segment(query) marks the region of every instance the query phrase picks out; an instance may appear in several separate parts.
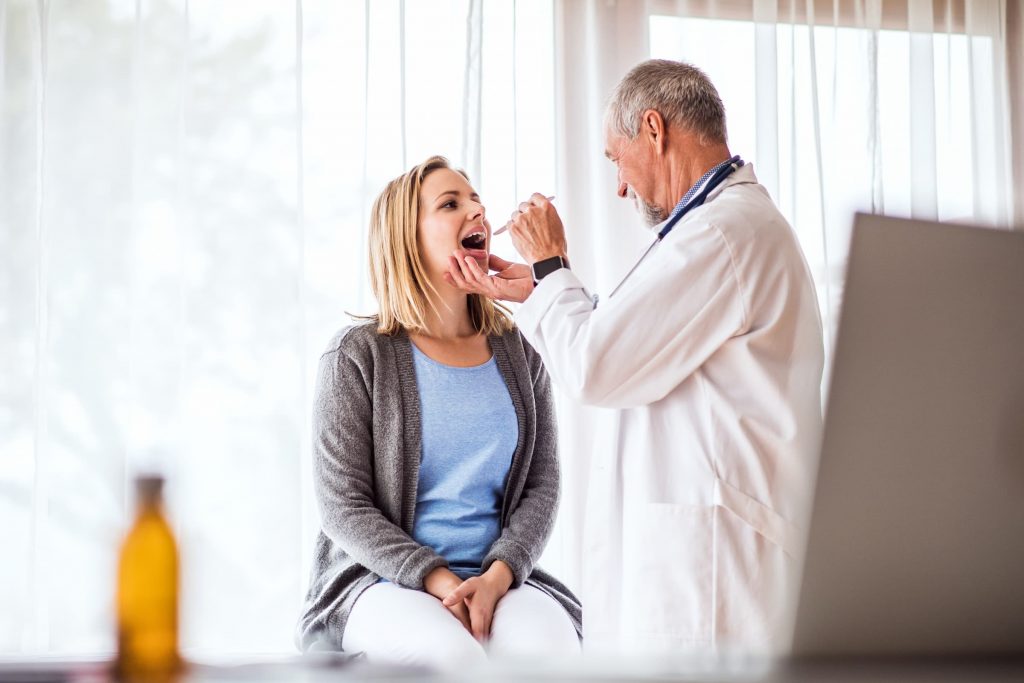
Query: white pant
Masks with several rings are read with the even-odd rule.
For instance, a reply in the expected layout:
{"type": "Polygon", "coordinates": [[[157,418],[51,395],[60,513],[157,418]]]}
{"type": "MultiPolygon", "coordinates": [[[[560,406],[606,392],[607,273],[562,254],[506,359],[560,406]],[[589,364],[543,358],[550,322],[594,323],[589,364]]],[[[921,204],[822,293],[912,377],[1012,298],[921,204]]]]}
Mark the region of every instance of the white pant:
{"type": "Polygon", "coordinates": [[[497,603],[492,621],[490,640],[483,646],[439,600],[426,592],[403,588],[392,583],[381,582],[372,586],[357,599],[346,625],[343,638],[343,649],[347,652],[364,651],[369,660],[448,668],[483,661],[489,656],[544,656],[551,657],[580,654],[580,644],[571,620],[560,604],[539,589],[525,584],[509,591],[497,603]]]}

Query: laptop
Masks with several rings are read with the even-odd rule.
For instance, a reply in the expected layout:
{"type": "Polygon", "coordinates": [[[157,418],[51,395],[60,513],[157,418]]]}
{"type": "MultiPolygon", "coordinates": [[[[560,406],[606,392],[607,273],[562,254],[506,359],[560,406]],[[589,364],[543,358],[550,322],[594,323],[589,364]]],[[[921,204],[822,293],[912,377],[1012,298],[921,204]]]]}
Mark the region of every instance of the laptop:
{"type": "Polygon", "coordinates": [[[1024,233],[857,214],[854,225],[802,583],[794,625],[793,654],[800,657],[1024,655],[1024,233]]]}

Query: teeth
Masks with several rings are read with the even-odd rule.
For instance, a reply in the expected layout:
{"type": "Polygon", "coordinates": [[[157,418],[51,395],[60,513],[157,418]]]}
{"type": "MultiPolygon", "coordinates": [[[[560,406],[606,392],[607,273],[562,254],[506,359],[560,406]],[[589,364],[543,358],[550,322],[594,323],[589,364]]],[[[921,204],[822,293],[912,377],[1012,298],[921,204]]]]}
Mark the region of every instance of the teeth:
{"type": "Polygon", "coordinates": [[[478,231],[469,234],[462,238],[461,243],[464,247],[471,248],[475,248],[478,242],[481,246],[486,243],[486,233],[478,231]],[[472,243],[473,247],[469,247],[472,243]]]}

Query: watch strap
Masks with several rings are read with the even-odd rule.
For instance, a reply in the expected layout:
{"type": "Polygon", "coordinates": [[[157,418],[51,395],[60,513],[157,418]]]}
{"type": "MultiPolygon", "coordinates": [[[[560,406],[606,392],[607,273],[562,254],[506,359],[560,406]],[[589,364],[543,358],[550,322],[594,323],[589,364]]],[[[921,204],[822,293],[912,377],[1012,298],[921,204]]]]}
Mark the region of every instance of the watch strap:
{"type": "Polygon", "coordinates": [[[532,264],[531,268],[534,285],[537,285],[542,278],[558,270],[569,267],[567,261],[560,256],[553,256],[534,263],[532,264]]]}

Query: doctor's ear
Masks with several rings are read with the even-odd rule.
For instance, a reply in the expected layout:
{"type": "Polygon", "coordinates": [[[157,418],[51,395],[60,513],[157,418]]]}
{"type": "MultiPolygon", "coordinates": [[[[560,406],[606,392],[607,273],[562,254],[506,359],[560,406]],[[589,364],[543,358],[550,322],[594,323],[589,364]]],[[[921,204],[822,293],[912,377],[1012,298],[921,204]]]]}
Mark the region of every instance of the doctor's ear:
{"type": "Polygon", "coordinates": [[[656,153],[660,154],[665,150],[666,142],[666,127],[665,120],[657,110],[651,109],[643,111],[641,122],[640,133],[648,142],[652,144],[656,153]]]}

